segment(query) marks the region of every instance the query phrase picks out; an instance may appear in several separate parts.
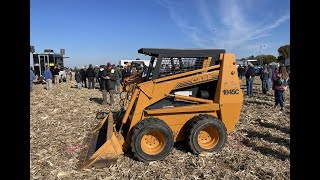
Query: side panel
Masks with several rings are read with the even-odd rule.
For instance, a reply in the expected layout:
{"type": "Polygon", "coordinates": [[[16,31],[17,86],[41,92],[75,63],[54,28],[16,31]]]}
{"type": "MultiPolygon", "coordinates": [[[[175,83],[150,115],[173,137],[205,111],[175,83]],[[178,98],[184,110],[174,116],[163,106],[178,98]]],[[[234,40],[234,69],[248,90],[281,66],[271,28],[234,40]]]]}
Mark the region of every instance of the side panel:
{"type": "Polygon", "coordinates": [[[234,54],[228,54],[223,54],[219,76],[220,77],[218,81],[216,94],[215,97],[214,102],[220,104],[220,109],[221,109],[218,113],[219,118],[222,120],[226,127],[228,133],[232,132],[235,126],[239,119],[242,107],[243,101],[243,94],[237,74],[235,58],[234,54]]]}

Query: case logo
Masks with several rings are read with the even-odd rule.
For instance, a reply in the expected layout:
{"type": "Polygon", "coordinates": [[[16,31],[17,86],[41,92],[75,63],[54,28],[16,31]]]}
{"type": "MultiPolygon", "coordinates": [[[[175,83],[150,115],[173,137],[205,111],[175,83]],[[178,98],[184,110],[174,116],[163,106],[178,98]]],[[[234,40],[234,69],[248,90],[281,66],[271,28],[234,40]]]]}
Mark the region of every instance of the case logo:
{"type": "Polygon", "coordinates": [[[204,81],[210,80],[214,78],[214,75],[210,74],[205,75],[196,77],[191,80],[193,82],[191,83],[196,83],[204,81]]]}

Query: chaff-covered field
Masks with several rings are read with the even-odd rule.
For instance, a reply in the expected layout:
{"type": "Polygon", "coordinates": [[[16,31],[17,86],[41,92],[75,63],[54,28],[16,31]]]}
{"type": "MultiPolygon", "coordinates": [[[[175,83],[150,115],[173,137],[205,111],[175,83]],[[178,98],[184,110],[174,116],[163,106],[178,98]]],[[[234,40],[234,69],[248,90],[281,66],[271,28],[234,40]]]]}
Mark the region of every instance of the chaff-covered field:
{"type": "Polygon", "coordinates": [[[182,143],[176,144],[169,156],[163,161],[145,163],[135,160],[130,152],[120,157],[115,165],[108,168],[97,169],[93,168],[81,172],[77,171],[78,156],[90,131],[96,126],[99,121],[95,119],[96,111],[105,110],[106,106],[100,104],[102,96],[100,90],[76,89],[74,81],[68,83],[64,82],[58,85],[50,92],[45,91],[44,85],[35,84],[31,93],[30,112],[30,179],[106,179],[247,179],[290,179],[290,103],[289,90],[285,92],[285,108],[283,112],[273,108],[274,103],[273,90],[266,95],[261,93],[260,80],[257,76],[254,86],[254,97],[245,97],[241,116],[234,133],[229,135],[227,143],[221,152],[212,154],[204,154],[197,156],[190,153],[186,145],[182,143]]]}

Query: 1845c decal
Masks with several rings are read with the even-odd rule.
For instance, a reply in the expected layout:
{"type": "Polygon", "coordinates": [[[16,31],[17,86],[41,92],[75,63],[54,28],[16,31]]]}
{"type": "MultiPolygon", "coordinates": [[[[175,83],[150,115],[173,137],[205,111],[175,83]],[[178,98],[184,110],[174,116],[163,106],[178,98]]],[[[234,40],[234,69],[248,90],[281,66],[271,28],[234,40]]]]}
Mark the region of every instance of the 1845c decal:
{"type": "Polygon", "coordinates": [[[239,94],[239,89],[227,89],[223,90],[224,95],[228,95],[239,94]]]}

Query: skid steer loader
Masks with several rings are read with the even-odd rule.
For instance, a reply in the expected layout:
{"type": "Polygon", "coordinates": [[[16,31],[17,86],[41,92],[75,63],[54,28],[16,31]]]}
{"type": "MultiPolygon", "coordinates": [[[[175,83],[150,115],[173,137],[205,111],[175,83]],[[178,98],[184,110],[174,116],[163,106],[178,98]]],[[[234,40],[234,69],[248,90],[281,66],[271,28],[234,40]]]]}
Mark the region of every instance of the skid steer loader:
{"type": "Polygon", "coordinates": [[[139,53],[151,56],[150,64],[144,82],[135,85],[127,92],[129,105],[120,112],[100,112],[96,117],[102,120],[90,134],[89,145],[83,150],[79,160],[81,170],[86,168],[107,166],[116,162],[117,157],[130,149],[137,160],[146,162],[164,159],[170,152],[175,142],[184,140],[195,155],[204,152],[220,151],[226,142],[228,133],[233,131],[239,118],[243,102],[243,95],[237,74],[236,63],[234,54],[227,53],[222,49],[163,49],[143,48],[138,50],[139,53]]]}

